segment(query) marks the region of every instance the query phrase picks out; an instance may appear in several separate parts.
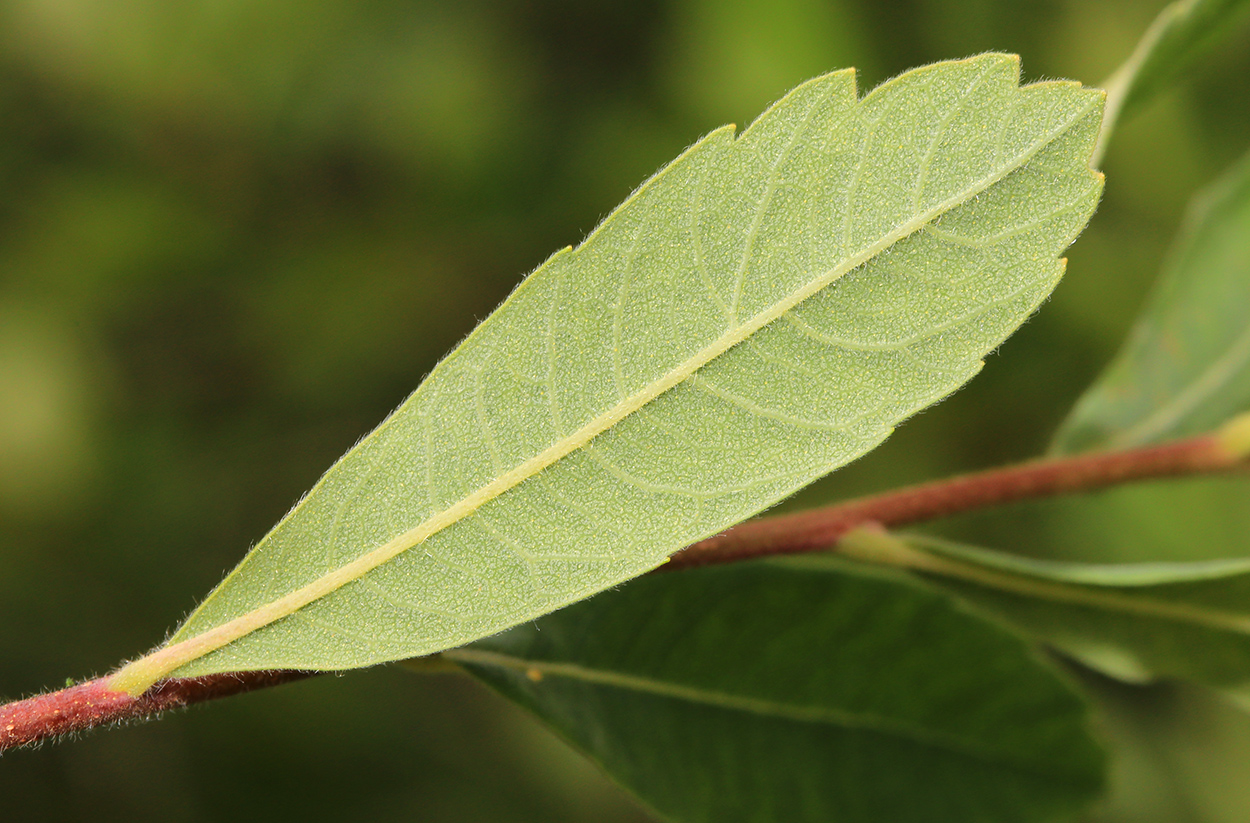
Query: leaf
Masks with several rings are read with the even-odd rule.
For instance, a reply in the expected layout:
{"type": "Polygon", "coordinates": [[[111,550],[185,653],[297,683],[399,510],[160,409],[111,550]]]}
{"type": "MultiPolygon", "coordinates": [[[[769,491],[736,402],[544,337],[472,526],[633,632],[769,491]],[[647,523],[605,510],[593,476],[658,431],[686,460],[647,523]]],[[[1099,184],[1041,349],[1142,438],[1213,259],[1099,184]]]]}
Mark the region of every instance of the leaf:
{"type": "Polygon", "coordinates": [[[1130,686],[1090,674],[1082,678],[1083,691],[1095,702],[1100,732],[1116,754],[1110,776],[1108,791],[1087,823],[1238,823],[1250,819],[1250,715],[1218,693],[1191,684],[1173,683],[1144,687],[1130,686]]]}
{"type": "Polygon", "coordinates": [[[1141,105],[1161,91],[1196,59],[1209,49],[1220,36],[1227,34],[1243,21],[1237,17],[1250,7],[1245,0],[1178,0],[1164,8],[1143,37],[1133,56],[1120,71],[1118,79],[1123,85],[1123,110],[1128,111],[1141,105]]]}
{"type": "Polygon", "coordinates": [[[1248,154],[1237,166],[1196,198],[1158,283],[1122,350],[1075,406],[1056,437],[1053,451],[1070,452],[1091,449],[1118,449],[1209,431],[1250,407],[1250,219],[1250,158],[1248,154]]]}
{"type": "Polygon", "coordinates": [[[848,555],[923,572],[933,583],[997,615],[1095,669],[1118,679],[1140,683],[1163,677],[1182,678],[1236,692],[1250,688],[1250,559],[1170,563],[1095,565],[1026,559],[915,535],[904,538],[860,531],[843,539],[838,550],[848,555]]]}
{"type": "Polygon", "coordinates": [[[907,577],[851,564],[803,560],[725,566],[650,576],[492,638],[444,654],[543,719],[668,821],[880,822],[1042,821],[1090,802],[1102,787],[1103,757],[1088,732],[1085,706],[1069,685],[1016,636],[907,577]]]}
{"type": "Polygon", "coordinates": [[[270,668],[344,669],[451,648],[546,613],[659,565],[672,551],[742,520],[879,444],[899,421],[948,394],[976,373],[983,357],[1023,321],[1049,293],[1063,270],[1057,256],[1082,228],[1098,198],[1102,178],[1087,167],[1100,118],[1101,93],[1066,81],[1019,87],[1017,57],[989,55],[913,70],[857,100],[853,70],[821,76],[795,89],[736,139],[730,126],[714,131],[649,180],[577,248],[560,251],[538,269],[440,365],[395,413],[336,464],[179,629],[170,645],[114,675],[113,687],[137,692],[161,676],[270,668]]]}
{"type": "Polygon", "coordinates": [[[1104,83],[1108,95],[1102,133],[1093,161],[1100,162],[1115,127],[1123,116],[1136,110],[1166,87],[1220,38],[1242,21],[1237,16],[1250,8],[1248,0],[1177,0],[1162,10],[1145,33],[1128,59],[1104,83]]]}

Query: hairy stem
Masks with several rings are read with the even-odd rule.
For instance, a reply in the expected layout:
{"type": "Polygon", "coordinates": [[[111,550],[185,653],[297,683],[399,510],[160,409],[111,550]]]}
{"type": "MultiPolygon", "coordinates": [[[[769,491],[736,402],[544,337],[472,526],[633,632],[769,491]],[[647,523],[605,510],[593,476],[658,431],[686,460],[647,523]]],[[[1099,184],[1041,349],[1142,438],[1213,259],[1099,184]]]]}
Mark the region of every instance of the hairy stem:
{"type": "Polygon", "coordinates": [[[107,676],[0,706],[0,751],[86,730],[102,725],[148,718],[167,710],[305,678],[317,673],[294,671],[259,671],[221,674],[203,677],[165,680],[137,697],[110,688],[107,676]]]}
{"type": "MultiPolygon", "coordinates": [[[[1120,451],[1044,459],[941,480],[815,509],[745,522],[676,553],[660,570],[679,569],[776,555],[828,549],[851,530],[871,523],[892,528],[1017,501],[1096,490],[1140,480],[1212,474],[1247,467],[1250,444],[1250,419],[1247,415],[1219,432],[1161,445],[1120,451]]],[[[137,697],[112,688],[107,677],[0,706],[0,751],[62,735],[122,721],[149,717],[165,710],[308,677],[310,672],[271,671],[231,673],[162,681],[137,697]]]]}

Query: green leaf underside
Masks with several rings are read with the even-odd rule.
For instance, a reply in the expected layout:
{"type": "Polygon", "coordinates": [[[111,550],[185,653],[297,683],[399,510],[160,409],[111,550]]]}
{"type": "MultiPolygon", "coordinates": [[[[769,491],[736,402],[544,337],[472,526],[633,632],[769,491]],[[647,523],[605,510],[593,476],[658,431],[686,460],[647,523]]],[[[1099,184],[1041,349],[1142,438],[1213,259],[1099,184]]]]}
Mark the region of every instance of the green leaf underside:
{"type": "Polygon", "coordinates": [[[1132,333],[1110,366],[1082,396],[1057,435],[1054,449],[1063,452],[1130,447],[1212,430],[1250,406],[1250,155],[1196,198],[1168,262],[1132,333]]]}
{"type": "Polygon", "coordinates": [[[577,248],[560,251],[539,268],[377,429],[341,459],[179,629],[170,645],[115,675],[114,685],[134,692],[166,673],[182,676],[267,668],[345,669],[454,647],[550,611],[652,568],[677,549],[744,519],[879,444],[898,422],[967,382],[990,352],[1046,298],[1063,271],[1058,256],[1082,228],[1100,196],[1101,177],[1087,167],[1100,120],[1101,94],[1064,81],[1018,87],[1018,58],[988,55],[909,71],[857,101],[853,69],[816,78],[794,90],[736,139],[730,126],[709,134],[641,187],[577,248]]]}
{"type": "Polygon", "coordinates": [[[914,535],[903,541],[918,557],[904,558],[902,564],[933,575],[932,582],[995,614],[1101,672],[1129,682],[1145,682],[1162,677],[1182,678],[1243,693],[1250,687],[1250,559],[1122,565],[1094,565],[1025,559],[914,535]]]}
{"type": "Polygon", "coordinates": [[[1116,79],[1123,83],[1123,111],[1128,112],[1142,105],[1162,90],[1220,36],[1231,31],[1250,5],[1246,0],[1178,0],[1164,9],[1147,32],[1134,55],[1121,71],[1124,76],[1116,79]]]}
{"type": "Polygon", "coordinates": [[[892,821],[1044,821],[1093,799],[1101,785],[1102,755],[1088,735],[1083,702],[1016,636],[965,611],[955,601],[903,577],[853,565],[797,562],[751,563],[648,577],[492,638],[446,653],[496,689],[538,715],[667,820],[679,821],[892,821]]]}

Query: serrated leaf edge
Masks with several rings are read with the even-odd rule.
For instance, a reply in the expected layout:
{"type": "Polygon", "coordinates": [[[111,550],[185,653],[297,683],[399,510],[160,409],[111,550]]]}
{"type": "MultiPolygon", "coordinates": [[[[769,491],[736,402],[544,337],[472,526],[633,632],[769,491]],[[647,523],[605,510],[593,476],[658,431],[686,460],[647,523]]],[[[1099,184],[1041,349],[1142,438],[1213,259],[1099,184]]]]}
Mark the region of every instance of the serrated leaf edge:
{"type": "MultiPolygon", "coordinates": [[[[649,385],[631,395],[570,434],[434,516],[349,563],[288,594],[199,635],[166,646],[123,667],[108,679],[112,689],[137,695],[179,667],[270,624],[339,589],[423,542],[434,534],[473,514],[482,506],[580,448],[662,394],[695,375],[698,370],[850,272],[864,264],[950,210],[969,201],[1018,170],[1102,101],[1092,95],[1089,103],[1073,113],[1069,119],[1039,138],[1012,162],[965,191],[938,204],[903,223],[872,244],[757,315],[727,330],[723,335],[649,385]]],[[[665,177],[669,170],[684,158],[712,140],[734,134],[732,124],[709,133],[646,182],[576,248],[582,249],[611,217],[665,177]]],[[[828,79],[828,74],[801,84],[767,110],[756,122],[811,84],[828,79]]],[[[950,61],[912,70],[906,76],[980,58],[969,58],[963,61],[950,61]]],[[[1075,81],[1048,81],[1019,88],[1047,86],[1081,87],[1075,81]]],[[[551,265],[555,259],[575,252],[567,246],[547,260],[535,273],[551,265]]],[[[856,102],[858,106],[886,85],[890,81],[856,102]]]]}

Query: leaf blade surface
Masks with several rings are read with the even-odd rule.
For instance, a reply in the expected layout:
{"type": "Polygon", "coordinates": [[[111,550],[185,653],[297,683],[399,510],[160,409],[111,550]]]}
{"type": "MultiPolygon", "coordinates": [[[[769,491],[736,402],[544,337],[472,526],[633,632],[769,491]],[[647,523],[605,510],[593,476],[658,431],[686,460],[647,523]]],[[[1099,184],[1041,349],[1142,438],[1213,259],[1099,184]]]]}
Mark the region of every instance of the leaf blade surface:
{"type": "Polygon", "coordinates": [[[1076,694],[1017,637],[900,575],[842,564],[792,561],[743,564],[651,576],[487,640],[445,654],[547,722],[669,821],[702,821],[1009,821],[1044,820],[1092,800],[1101,784],[1102,757],[1086,728],[1085,708],[1076,694]]]}
{"type": "Polygon", "coordinates": [[[1123,348],[1090,388],[1082,395],[1061,427],[1052,449],[1059,452],[1126,448],[1213,430],[1250,407],[1250,320],[1245,307],[1250,306],[1250,155],[1196,197],[1158,282],[1123,348]]]}
{"type": "Polygon", "coordinates": [[[1087,167],[1100,116],[1101,94],[1064,81],[1019,87],[1016,58],[987,55],[912,71],[858,99],[852,71],[829,74],[798,87],[735,139],[728,128],[713,132],[646,183],[576,249],[559,252],[531,275],[381,426],[344,457],[186,621],[168,646],[120,673],[118,683],[135,690],[154,677],[261,668],[343,669],[439,651],[499,631],[650,569],[679,547],[724,529],[877,445],[898,421],[954,390],[980,369],[980,359],[1020,324],[1048,294],[1063,269],[1057,256],[1085,224],[1101,189],[1101,178],[1087,167]]]}

